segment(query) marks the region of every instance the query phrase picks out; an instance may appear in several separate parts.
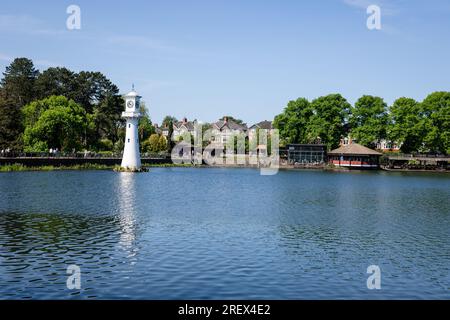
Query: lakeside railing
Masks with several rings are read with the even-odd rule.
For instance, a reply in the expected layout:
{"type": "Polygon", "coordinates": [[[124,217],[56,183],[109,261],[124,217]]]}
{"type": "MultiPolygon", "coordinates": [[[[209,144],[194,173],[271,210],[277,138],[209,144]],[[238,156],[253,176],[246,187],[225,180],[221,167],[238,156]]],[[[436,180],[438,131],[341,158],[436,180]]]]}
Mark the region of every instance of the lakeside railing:
{"type": "Polygon", "coordinates": [[[391,160],[411,160],[418,159],[423,158],[421,159],[438,160],[436,159],[450,160],[450,155],[440,154],[428,154],[416,153],[412,153],[410,154],[386,154],[386,157],[391,160]]]}
{"type": "MultiPolygon", "coordinates": [[[[121,159],[122,157],[122,153],[83,152],[70,153],[64,152],[8,152],[0,152],[0,158],[68,158],[72,159],[77,158],[79,159],[84,158],[98,158],[121,159]]],[[[142,153],[140,158],[167,158],[171,156],[167,153],[142,153]]]]}

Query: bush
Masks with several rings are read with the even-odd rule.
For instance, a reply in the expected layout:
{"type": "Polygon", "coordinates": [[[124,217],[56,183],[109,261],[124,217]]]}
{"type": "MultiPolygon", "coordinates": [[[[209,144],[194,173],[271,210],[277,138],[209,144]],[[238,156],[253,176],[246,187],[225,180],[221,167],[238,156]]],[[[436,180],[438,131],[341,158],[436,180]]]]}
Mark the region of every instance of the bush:
{"type": "Polygon", "coordinates": [[[121,139],[119,140],[114,144],[113,148],[113,152],[117,154],[119,154],[123,152],[124,148],[124,141],[125,140],[121,139]]]}
{"type": "Polygon", "coordinates": [[[99,142],[99,151],[113,151],[114,145],[112,141],[108,139],[101,139],[99,142]]]}

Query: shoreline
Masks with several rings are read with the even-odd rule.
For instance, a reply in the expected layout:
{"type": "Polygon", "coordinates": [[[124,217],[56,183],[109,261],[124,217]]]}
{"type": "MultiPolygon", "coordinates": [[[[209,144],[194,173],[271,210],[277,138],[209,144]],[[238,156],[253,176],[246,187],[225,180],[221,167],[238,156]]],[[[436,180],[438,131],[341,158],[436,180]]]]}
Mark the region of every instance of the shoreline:
{"type": "MultiPolygon", "coordinates": [[[[96,170],[105,171],[110,170],[118,172],[123,172],[118,165],[103,165],[88,163],[87,164],[68,166],[55,166],[51,165],[39,166],[26,166],[22,164],[0,165],[0,173],[13,172],[34,172],[57,171],[91,171],[96,170]]],[[[432,173],[443,174],[450,173],[450,170],[435,170],[413,169],[390,169],[381,167],[378,169],[354,169],[326,166],[310,167],[280,166],[278,169],[281,171],[310,171],[341,172],[364,171],[371,172],[369,171],[404,173],[432,173]]],[[[141,166],[145,169],[154,168],[237,168],[235,169],[246,168],[259,169],[260,167],[252,165],[253,166],[233,165],[219,165],[221,166],[207,165],[181,164],[166,163],[161,163],[157,164],[148,164],[141,166]]]]}
{"type": "MultiPolygon", "coordinates": [[[[112,165],[87,164],[68,166],[55,166],[51,165],[39,166],[27,166],[20,164],[13,164],[11,165],[4,165],[0,166],[0,173],[7,172],[28,172],[51,171],[78,171],[109,170],[114,170],[120,167],[116,165],[112,166],[112,165]]],[[[192,165],[176,164],[150,164],[142,166],[143,168],[162,167],[193,167],[192,165]]]]}

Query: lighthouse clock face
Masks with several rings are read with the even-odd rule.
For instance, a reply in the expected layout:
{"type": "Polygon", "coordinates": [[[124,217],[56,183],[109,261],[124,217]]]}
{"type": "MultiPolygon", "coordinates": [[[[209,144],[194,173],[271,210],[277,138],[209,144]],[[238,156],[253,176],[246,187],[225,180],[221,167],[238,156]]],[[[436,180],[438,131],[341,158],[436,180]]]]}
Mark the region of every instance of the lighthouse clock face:
{"type": "Polygon", "coordinates": [[[134,107],[134,102],[131,100],[130,99],[127,103],[127,107],[131,109],[132,108],[134,107]]]}

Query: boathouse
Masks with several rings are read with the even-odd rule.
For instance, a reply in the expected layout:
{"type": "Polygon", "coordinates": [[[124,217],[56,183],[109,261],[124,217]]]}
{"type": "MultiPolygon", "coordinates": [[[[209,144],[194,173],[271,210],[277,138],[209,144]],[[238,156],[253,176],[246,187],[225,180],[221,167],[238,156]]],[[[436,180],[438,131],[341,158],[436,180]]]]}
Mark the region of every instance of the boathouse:
{"type": "Polygon", "coordinates": [[[340,146],[339,148],[333,150],[328,153],[328,162],[336,166],[342,167],[353,168],[357,169],[360,168],[375,169],[379,168],[379,159],[382,154],[381,153],[356,143],[352,143],[340,146]]]}
{"type": "Polygon", "coordinates": [[[321,164],[325,162],[326,156],[326,145],[322,144],[289,144],[286,146],[287,152],[287,156],[289,163],[294,164],[321,164]]]}

